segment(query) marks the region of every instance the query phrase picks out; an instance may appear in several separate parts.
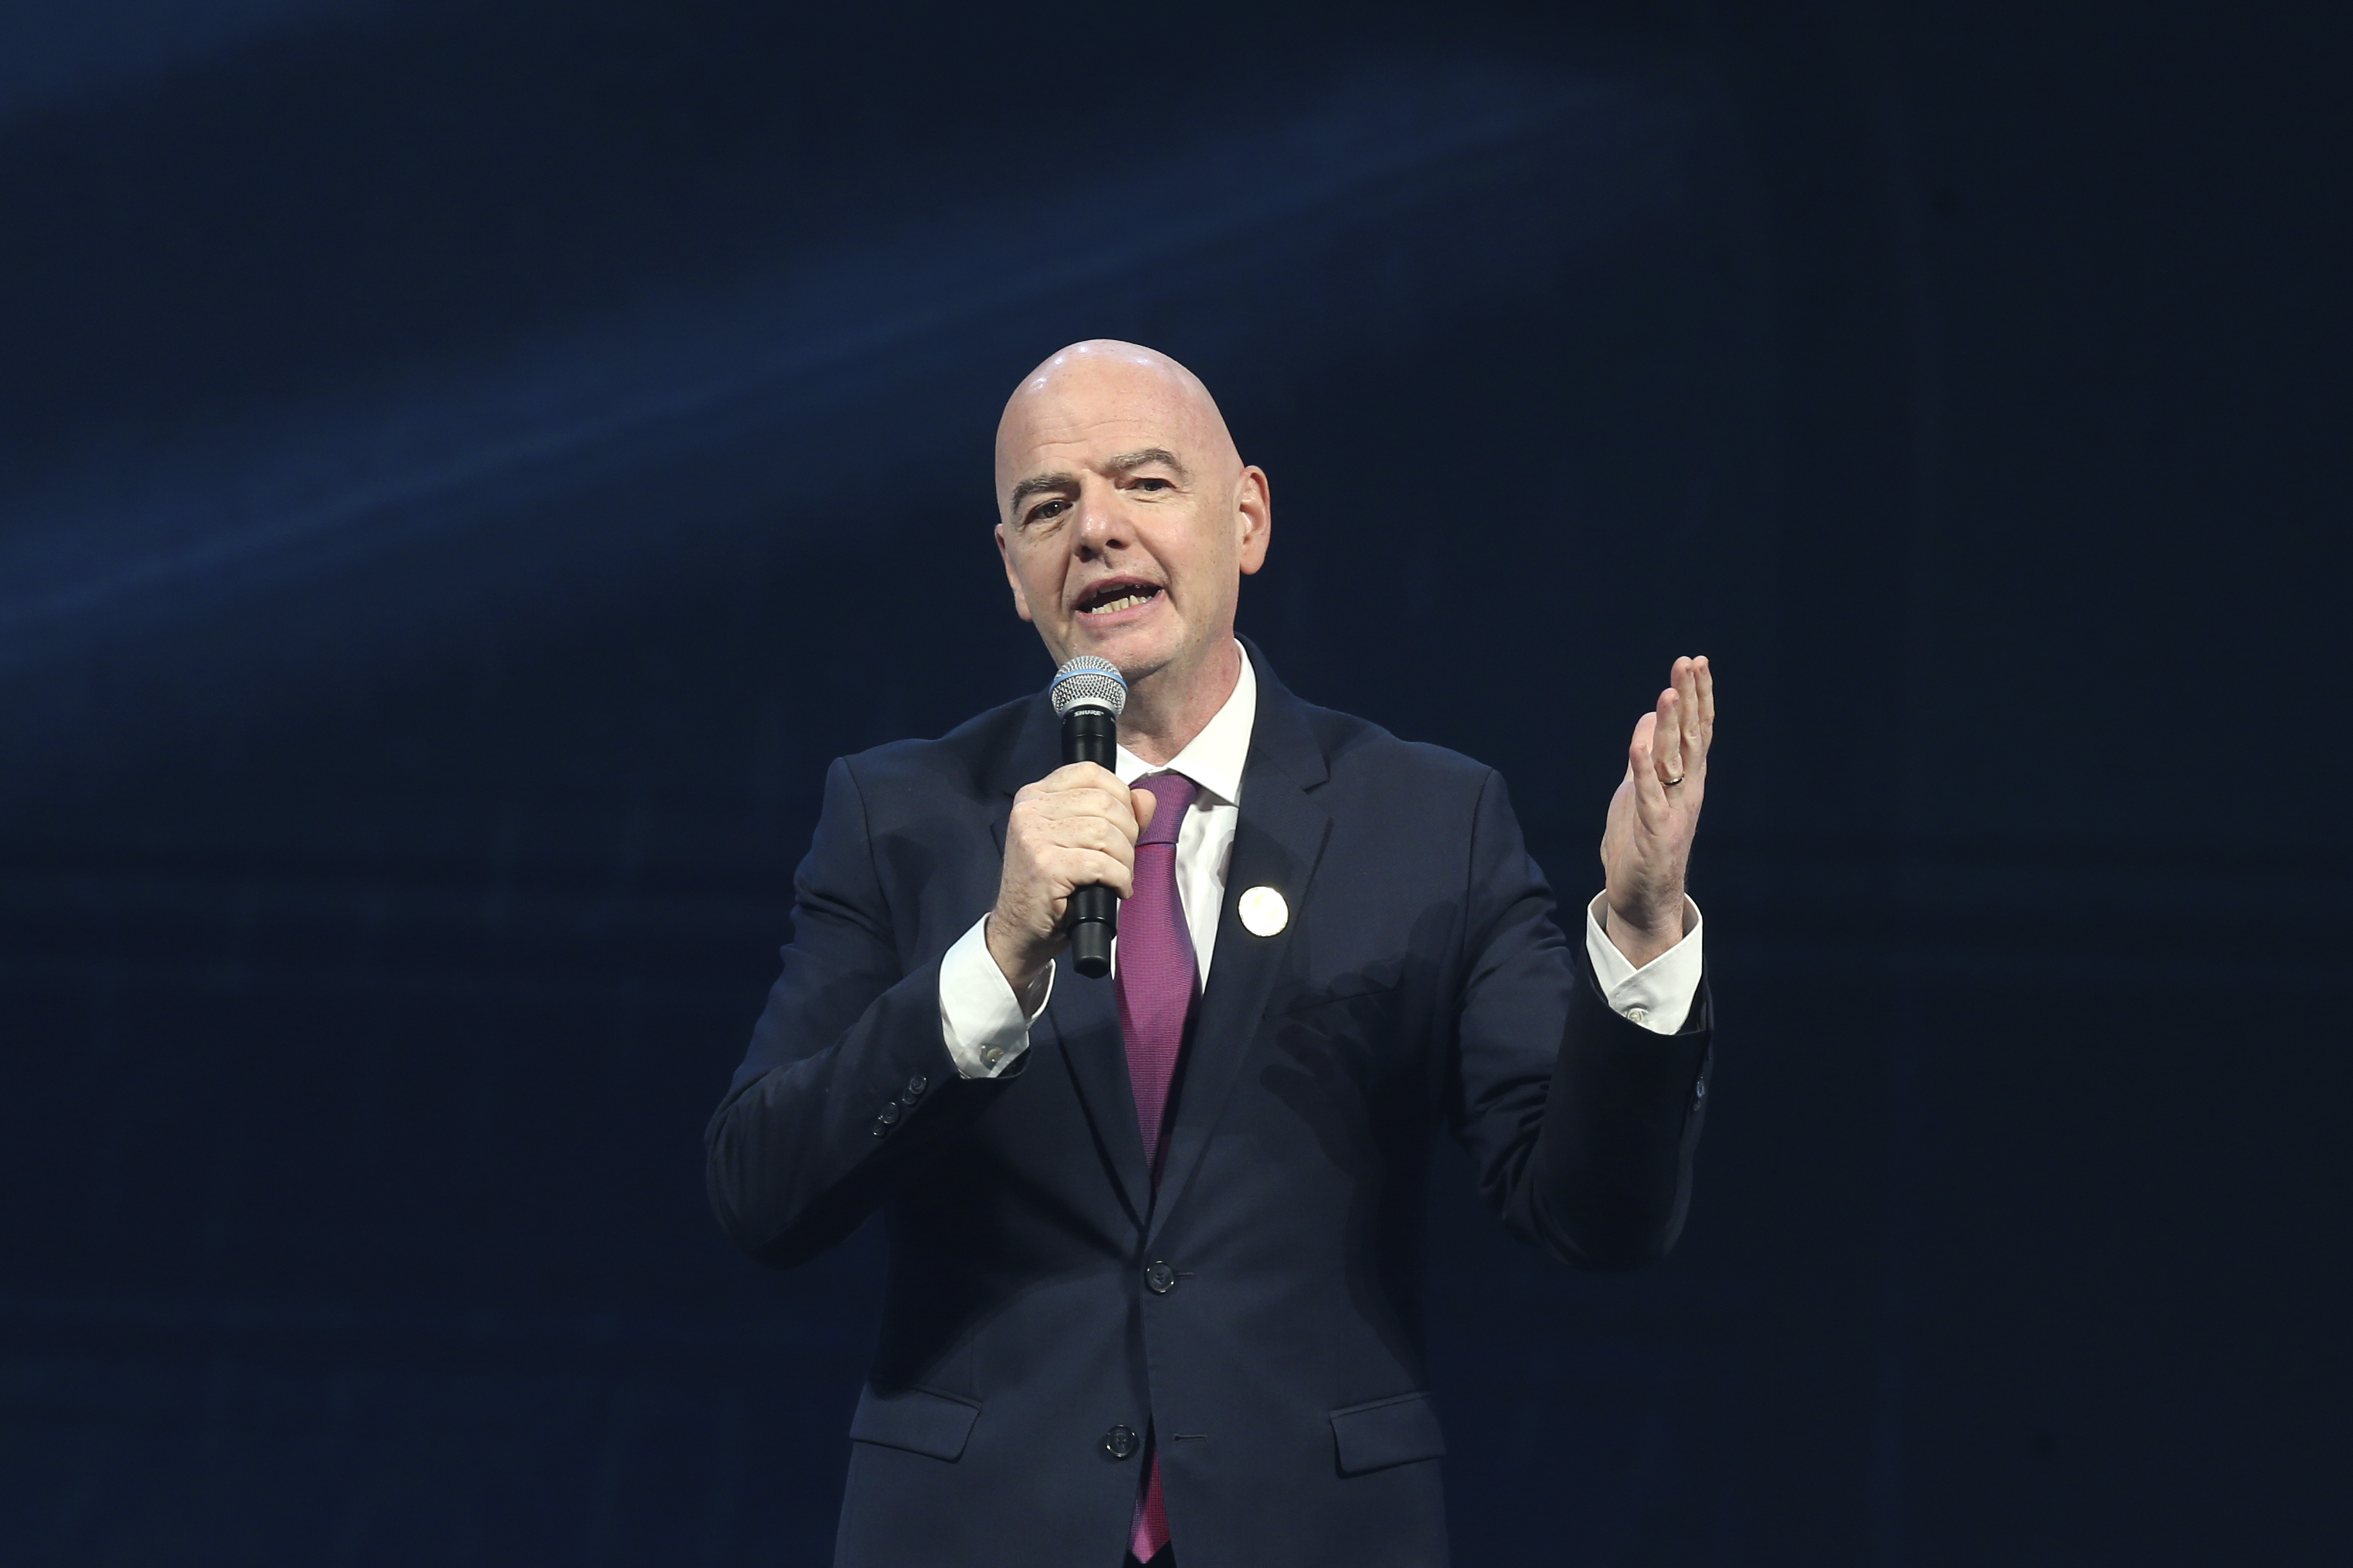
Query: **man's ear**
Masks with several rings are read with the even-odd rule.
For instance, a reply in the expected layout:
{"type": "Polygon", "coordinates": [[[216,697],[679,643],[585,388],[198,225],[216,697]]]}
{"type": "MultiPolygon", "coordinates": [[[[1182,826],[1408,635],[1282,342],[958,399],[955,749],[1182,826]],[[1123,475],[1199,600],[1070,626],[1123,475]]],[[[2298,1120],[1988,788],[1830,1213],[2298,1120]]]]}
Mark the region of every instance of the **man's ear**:
{"type": "Polygon", "coordinates": [[[1271,541],[1271,484],[1264,471],[1255,466],[1245,467],[1236,503],[1237,525],[1240,534],[1240,569],[1242,574],[1254,574],[1263,565],[1271,541]]]}
{"type": "Polygon", "coordinates": [[[1028,604],[1024,588],[1012,563],[1006,526],[1000,522],[994,528],[994,535],[1012,593],[1017,616],[1026,623],[1033,622],[1034,618],[1028,604]]]}

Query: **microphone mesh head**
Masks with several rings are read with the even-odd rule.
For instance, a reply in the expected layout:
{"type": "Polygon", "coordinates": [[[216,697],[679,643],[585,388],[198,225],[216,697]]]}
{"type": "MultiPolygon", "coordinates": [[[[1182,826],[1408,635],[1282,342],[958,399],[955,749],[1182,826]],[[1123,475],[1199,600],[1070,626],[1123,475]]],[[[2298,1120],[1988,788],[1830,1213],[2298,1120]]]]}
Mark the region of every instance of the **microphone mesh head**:
{"type": "Polygon", "coordinates": [[[1115,718],[1123,712],[1127,694],[1126,685],[1113,663],[1098,656],[1082,655],[1071,658],[1060,668],[1050,686],[1050,696],[1057,719],[1066,718],[1074,708],[1092,707],[1105,710],[1115,718]]]}

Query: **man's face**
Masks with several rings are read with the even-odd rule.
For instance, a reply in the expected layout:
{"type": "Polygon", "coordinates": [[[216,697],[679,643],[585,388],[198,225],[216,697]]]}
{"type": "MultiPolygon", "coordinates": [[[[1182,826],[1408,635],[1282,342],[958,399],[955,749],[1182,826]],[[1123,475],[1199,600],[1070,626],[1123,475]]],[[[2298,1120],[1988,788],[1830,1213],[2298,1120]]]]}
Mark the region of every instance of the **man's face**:
{"type": "Polygon", "coordinates": [[[1105,657],[1133,682],[1169,668],[1182,679],[1231,638],[1240,575],[1259,570],[1269,533],[1264,475],[1240,465],[1220,420],[1198,384],[1161,365],[1103,355],[1059,361],[1018,393],[999,435],[997,480],[1002,518],[996,533],[1020,616],[1035,625],[1057,663],[1083,653],[1105,657]]]}

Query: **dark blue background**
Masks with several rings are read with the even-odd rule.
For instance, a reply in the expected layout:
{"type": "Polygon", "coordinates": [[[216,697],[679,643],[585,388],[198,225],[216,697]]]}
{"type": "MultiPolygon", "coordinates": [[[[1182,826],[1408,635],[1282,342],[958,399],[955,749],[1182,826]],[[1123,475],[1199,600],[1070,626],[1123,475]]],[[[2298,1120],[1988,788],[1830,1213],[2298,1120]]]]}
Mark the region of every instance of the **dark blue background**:
{"type": "Polygon", "coordinates": [[[1722,1000],[1721,1069],[1693,1222],[1676,1257],[1642,1276],[1582,1279],[1513,1251],[1443,1170],[1431,1307],[1462,1563],[2280,1563],[2344,1560],[2347,1462],[2341,910],[2351,894],[2335,654],[2344,483],[2343,30],[2320,5],[1768,4],[787,9],[724,0],[47,2],[0,23],[0,1561],[43,1564],[820,1563],[878,1285],[871,1237],[798,1274],[769,1276],[725,1250],[702,1205],[699,1136],[766,988],[828,758],[953,722],[1043,679],[989,549],[988,434],[1011,382],[1070,338],[1132,336],[1191,363],[1274,483],[1277,533],[1242,616],[1294,690],[1504,767],[1543,862],[1579,898],[1626,733],[1678,651],[1715,657],[1725,710],[1696,880],[1722,1000]]]}

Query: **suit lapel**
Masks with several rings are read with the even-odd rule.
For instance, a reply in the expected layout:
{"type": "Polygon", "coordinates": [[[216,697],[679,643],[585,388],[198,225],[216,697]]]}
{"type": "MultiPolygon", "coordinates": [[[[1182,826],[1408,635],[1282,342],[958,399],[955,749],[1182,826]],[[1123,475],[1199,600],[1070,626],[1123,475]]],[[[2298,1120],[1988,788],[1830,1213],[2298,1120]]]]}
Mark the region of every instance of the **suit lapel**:
{"type": "Polygon", "coordinates": [[[1098,1152],[1116,1185],[1132,1218],[1141,1228],[1150,1209],[1151,1187],[1112,978],[1088,979],[1063,965],[1044,1017],[1052,1023],[1056,1044],[1093,1131],[1098,1152]]]}
{"type": "Polygon", "coordinates": [[[1244,776],[1236,837],[1221,905],[1209,980],[1199,1004],[1183,1065],[1161,1186],[1152,1215],[1146,1249],[1174,1209],[1200,1163],[1226,1100],[1259,1035],[1267,997],[1283,966],[1300,921],[1309,906],[1310,886],[1331,827],[1330,817],[1309,793],[1328,776],[1324,760],[1300,702],[1277,683],[1253,644],[1248,647],[1259,677],[1259,707],[1244,776]],[[1292,912],[1288,924],[1271,936],[1252,935],[1239,921],[1238,901],[1247,889],[1269,886],[1281,894],[1292,912]]]}
{"type": "MultiPolygon", "coordinates": [[[[1039,1021],[1048,1026],[1092,1131],[1096,1147],[1134,1223],[1141,1226],[1150,1208],[1150,1184],[1111,979],[1086,980],[1065,962],[1059,965],[1050,999],[1039,1021]]],[[[1044,776],[1060,763],[1059,729],[1049,706],[1041,697],[999,769],[992,822],[993,837],[1001,864],[1012,798],[1022,786],[1044,776]]]]}

